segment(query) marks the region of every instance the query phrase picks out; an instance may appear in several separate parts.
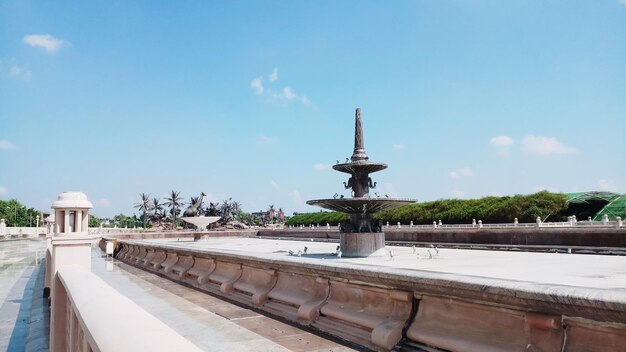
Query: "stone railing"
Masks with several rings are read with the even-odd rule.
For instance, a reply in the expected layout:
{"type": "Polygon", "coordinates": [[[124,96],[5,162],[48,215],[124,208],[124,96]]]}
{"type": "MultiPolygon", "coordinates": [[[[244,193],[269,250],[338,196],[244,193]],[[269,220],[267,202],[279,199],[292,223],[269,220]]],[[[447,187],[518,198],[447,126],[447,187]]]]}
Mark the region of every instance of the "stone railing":
{"type": "Polygon", "coordinates": [[[41,235],[45,235],[47,231],[45,226],[43,227],[0,227],[0,239],[14,239],[21,238],[38,237],[41,235]]]}
{"type": "MultiPolygon", "coordinates": [[[[409,224],[403,223],[396,223],[394,224],[387,222],[383,224],[383,230],[399,228],[406,229],[414,229],[418,230],[423,229],[478,229],[482,228],[507,229],[523,228],[546,227],[556,227],[560,228],[569,227],[574,227],[617,228],[625,227],[626,223],[619,217],[615,221],[606,219],[599,221],[577,221],[571,217],[569,221],[561,222],[544,222],[539,220],[532,223],[521,223],[517,222],[509,223],[484,223],[480,220],[467,224],[446,224],[435,221],[431,224],[413,224],[413,220],[409,224]]],[[[282,229],[309,231],[320,231],[331,230],[338,231],[338,226],[322,225],[311,225],[287,226],[282,229]]],[[[261,230],[269,230],[265,228],[261,230]]]]}
{"type": "Polygon", "coordinates": [[[374,267],[345,263],[336,264],[319,261],[309,262],[293,256],[278,260],[273,256],[260,254],[253,256],[229,251],[188,249],[171,245],[131,241],[117,241],[121,247],[116,258],[125,262],[198,289],[324,332],[375,350],[389,350],[400,344],[458,351],[577,351],[590,350],[621,351],[626,342],[626,292],[502,280],[422,271],[411,272],[383,267],[374,267]]]}
{"type": "Polygon", "coordinates": [[[54,281],[52,304],[50,351],[201,351],[197,347],[169,327],[108,285],[101,279],[86,269],[76,265],[68,265],[59,269],[54,281]]]}
{"type": "Polygon", "coordinates": [[[144,232],[144,229],[140,228],[112,228],[94,227],[90,227],[87,232],[91,235],[104,235],[111,234],[132,233],[139,233],[144,232]]]}

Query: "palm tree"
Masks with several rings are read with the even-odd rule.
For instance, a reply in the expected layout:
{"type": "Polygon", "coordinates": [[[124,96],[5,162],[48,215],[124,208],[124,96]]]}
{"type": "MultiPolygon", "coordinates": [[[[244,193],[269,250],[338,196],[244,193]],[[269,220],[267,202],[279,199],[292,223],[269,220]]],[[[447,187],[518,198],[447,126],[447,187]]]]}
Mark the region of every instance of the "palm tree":
{"type": "Polygon", "coordinates": [[[176,217],[180,210],[179,208],[183,206],[185,202],[182,202],[182,197],[180,196],[180,192],[177,192],[173,190],[170,193],[170,197],[167,197],[164,199],[168,201],[163,204],[166,206],[171,207],[170,213],[172,214],[173,220],[173,229],[176,229],[177,221],[176,217]]]}
{"type": "Polygon", "coordinates": [[[151,206],[151,208],[153,212],[153,217],[154,221],[160,221],[164,216],[165,215],[159,212],[163,210],[163,206],[158,198],[153,198],[151,206]]]}
{"type": "Polygon", "coordinates": [[[240,202],[234,201],[232,203],[233,212],[234,214],[238,214],[240,212],[242,204],[240,202]]]}
{"type": "Polygon", "coordinates": [[[222,221],[225,223],[229,222],[231,218],[231,206],[229,200],[224,200],[221,205],[220,208],[220,213],[222,217],[222,221]]]}
{"type": "Polygon", "coordinates": [[[219,214],[218,205],[218,204],[211,202],[209,202],[209,206],[206,208],[205,213],[206,216],[216,216],[219,214]]]}
{"type": "Polygon", "coordinates": [[[144,193],[140,194],[141,201],[135,204],[135,208],[139,208],[137,209],[142,212],[143,216],[143,226],[145,229],[146,221],[146,213],[151,209],[151,205],[149,195],[144,193]]]}
{"type": "MultiPolygon", "coordinates": [[[[198,200],[200,198],[196,197],[190,197],[190,201],[189,205],[190,207],[194,205],[198,200]]],[[[198,214],[200,211],[200,209],[198,209],[198,214]]]]}

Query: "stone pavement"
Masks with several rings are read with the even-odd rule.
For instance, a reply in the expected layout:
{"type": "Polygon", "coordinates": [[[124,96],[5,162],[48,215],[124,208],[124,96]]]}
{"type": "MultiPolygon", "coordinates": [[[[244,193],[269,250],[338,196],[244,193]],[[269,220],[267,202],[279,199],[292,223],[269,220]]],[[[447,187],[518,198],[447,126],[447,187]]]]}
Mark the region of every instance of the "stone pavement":
{"type": "Polygon", "coordinates": [[[303,352],[324,351],[353,351],[349,347],[293,326],[265,316],[252,310],[244,308],[188,287],[180,285],[156,275],[115,260],[105,260],[99,251],[93,251],[92,271],[121,293],[126,296],[202,349],[216,351],[299,351],[303,352]]]}
{"type": "Polygon", "coordinates": [[[29,330],[31,307],[33,295],[42,295],[42,292],[34,292],[37,276],[40,272],[36,264],[44,252],[45,241],[37,240],[13,240],[0,242],[0,351],[24,351],[29,330]]]}
{"type": "Polygon", "coordinates": [[[220,237],[196,241],[169,239],[151,239],[142,241],[185,248],[243,255],[267,259],[314,265],[330,265],[341,268],[350,268],[371,270],[375,268],[390,270],[408,277],[422,275],[426,273],[442,276],[455,275],[469,278],[485,278],[500,282],[516,281],[537,284],[552,285],[620,291],[626,290],[626,256],[617,256],[552,253],[476,250],[415,248],[415,254],[411,247],[387,246],[387,254],[391,249],[394,254],[393,258],[387,257],[349,258],[338,258],[329,254],[334,252],[338,244],[334,243],[268,239],[220,237]],[[306,245],[308,254],[300,257],[288,255],[288,251],[294,252],[303,251],[306,245]]]}

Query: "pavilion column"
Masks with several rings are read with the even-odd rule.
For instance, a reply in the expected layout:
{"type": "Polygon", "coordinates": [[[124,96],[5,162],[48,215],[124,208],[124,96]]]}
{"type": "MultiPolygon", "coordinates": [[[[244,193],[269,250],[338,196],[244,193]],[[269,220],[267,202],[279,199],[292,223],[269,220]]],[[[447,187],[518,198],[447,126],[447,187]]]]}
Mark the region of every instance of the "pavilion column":
{"type": "Polygon", "coordinates": [[[82,217],[83,211],[81,210],[75,210],[75,227],[74,232],[82,232],[82,217]]]}
{"type": "Polygon", "coordinates": [[[70,211],[68,210],[63,210],[62,212],[64,215],[64,227],[61,232],[61,233],[65,233],[69,232],[70,226],[70,211]]]}
{"type": "Polygon", "coordinates": [[[87,210],[83,210],[82,223],[82,231],[88,232],[88,219],[89,217],[88,212],[87,210]]]}

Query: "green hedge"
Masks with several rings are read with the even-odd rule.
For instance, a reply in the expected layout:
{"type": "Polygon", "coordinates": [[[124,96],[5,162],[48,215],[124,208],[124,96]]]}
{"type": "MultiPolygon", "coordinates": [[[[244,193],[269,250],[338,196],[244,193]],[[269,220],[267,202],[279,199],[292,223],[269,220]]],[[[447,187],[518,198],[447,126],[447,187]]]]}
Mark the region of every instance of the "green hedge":
{"type": "Polygon", "coordinates": [[[302,225],[317,224],[325,226],[327,223],[333,226],[335,226],[340,222],[346,221],[350,218],[347,214],[335,212],[318,212],[314,213],[308,213],[295,215],[288,219],[284,224],[289,225],[297,226],[302,225]]]}
{"type": "MultiPolygon", "coordinates": [[[[443,200],[408,205],[394,210],[384,211],[375,215],[376,219],[393,224],[400,222],[407,225],[412,221],[416,224],[430,224],[434,221],[442,220],[444,224],[454,224],[471,223],[473,219],[481,220],[485,223],[512,223],[514,218],[518,218],[519,222],[534,222],[538,216],[549,221],[563,221],[565,217],[563,213],[567,210],[567,196],[562,194],[543,191],[529,195],[520,195],[500,197],[486,197],[478,199],[462,200],[457,199],[443,200]]],[[[349,219],[346,214],[331,212],[300,214],[292,217],[286,224],[290,225],[327,224],[336,225],[337,223],[349,219]]]]}

